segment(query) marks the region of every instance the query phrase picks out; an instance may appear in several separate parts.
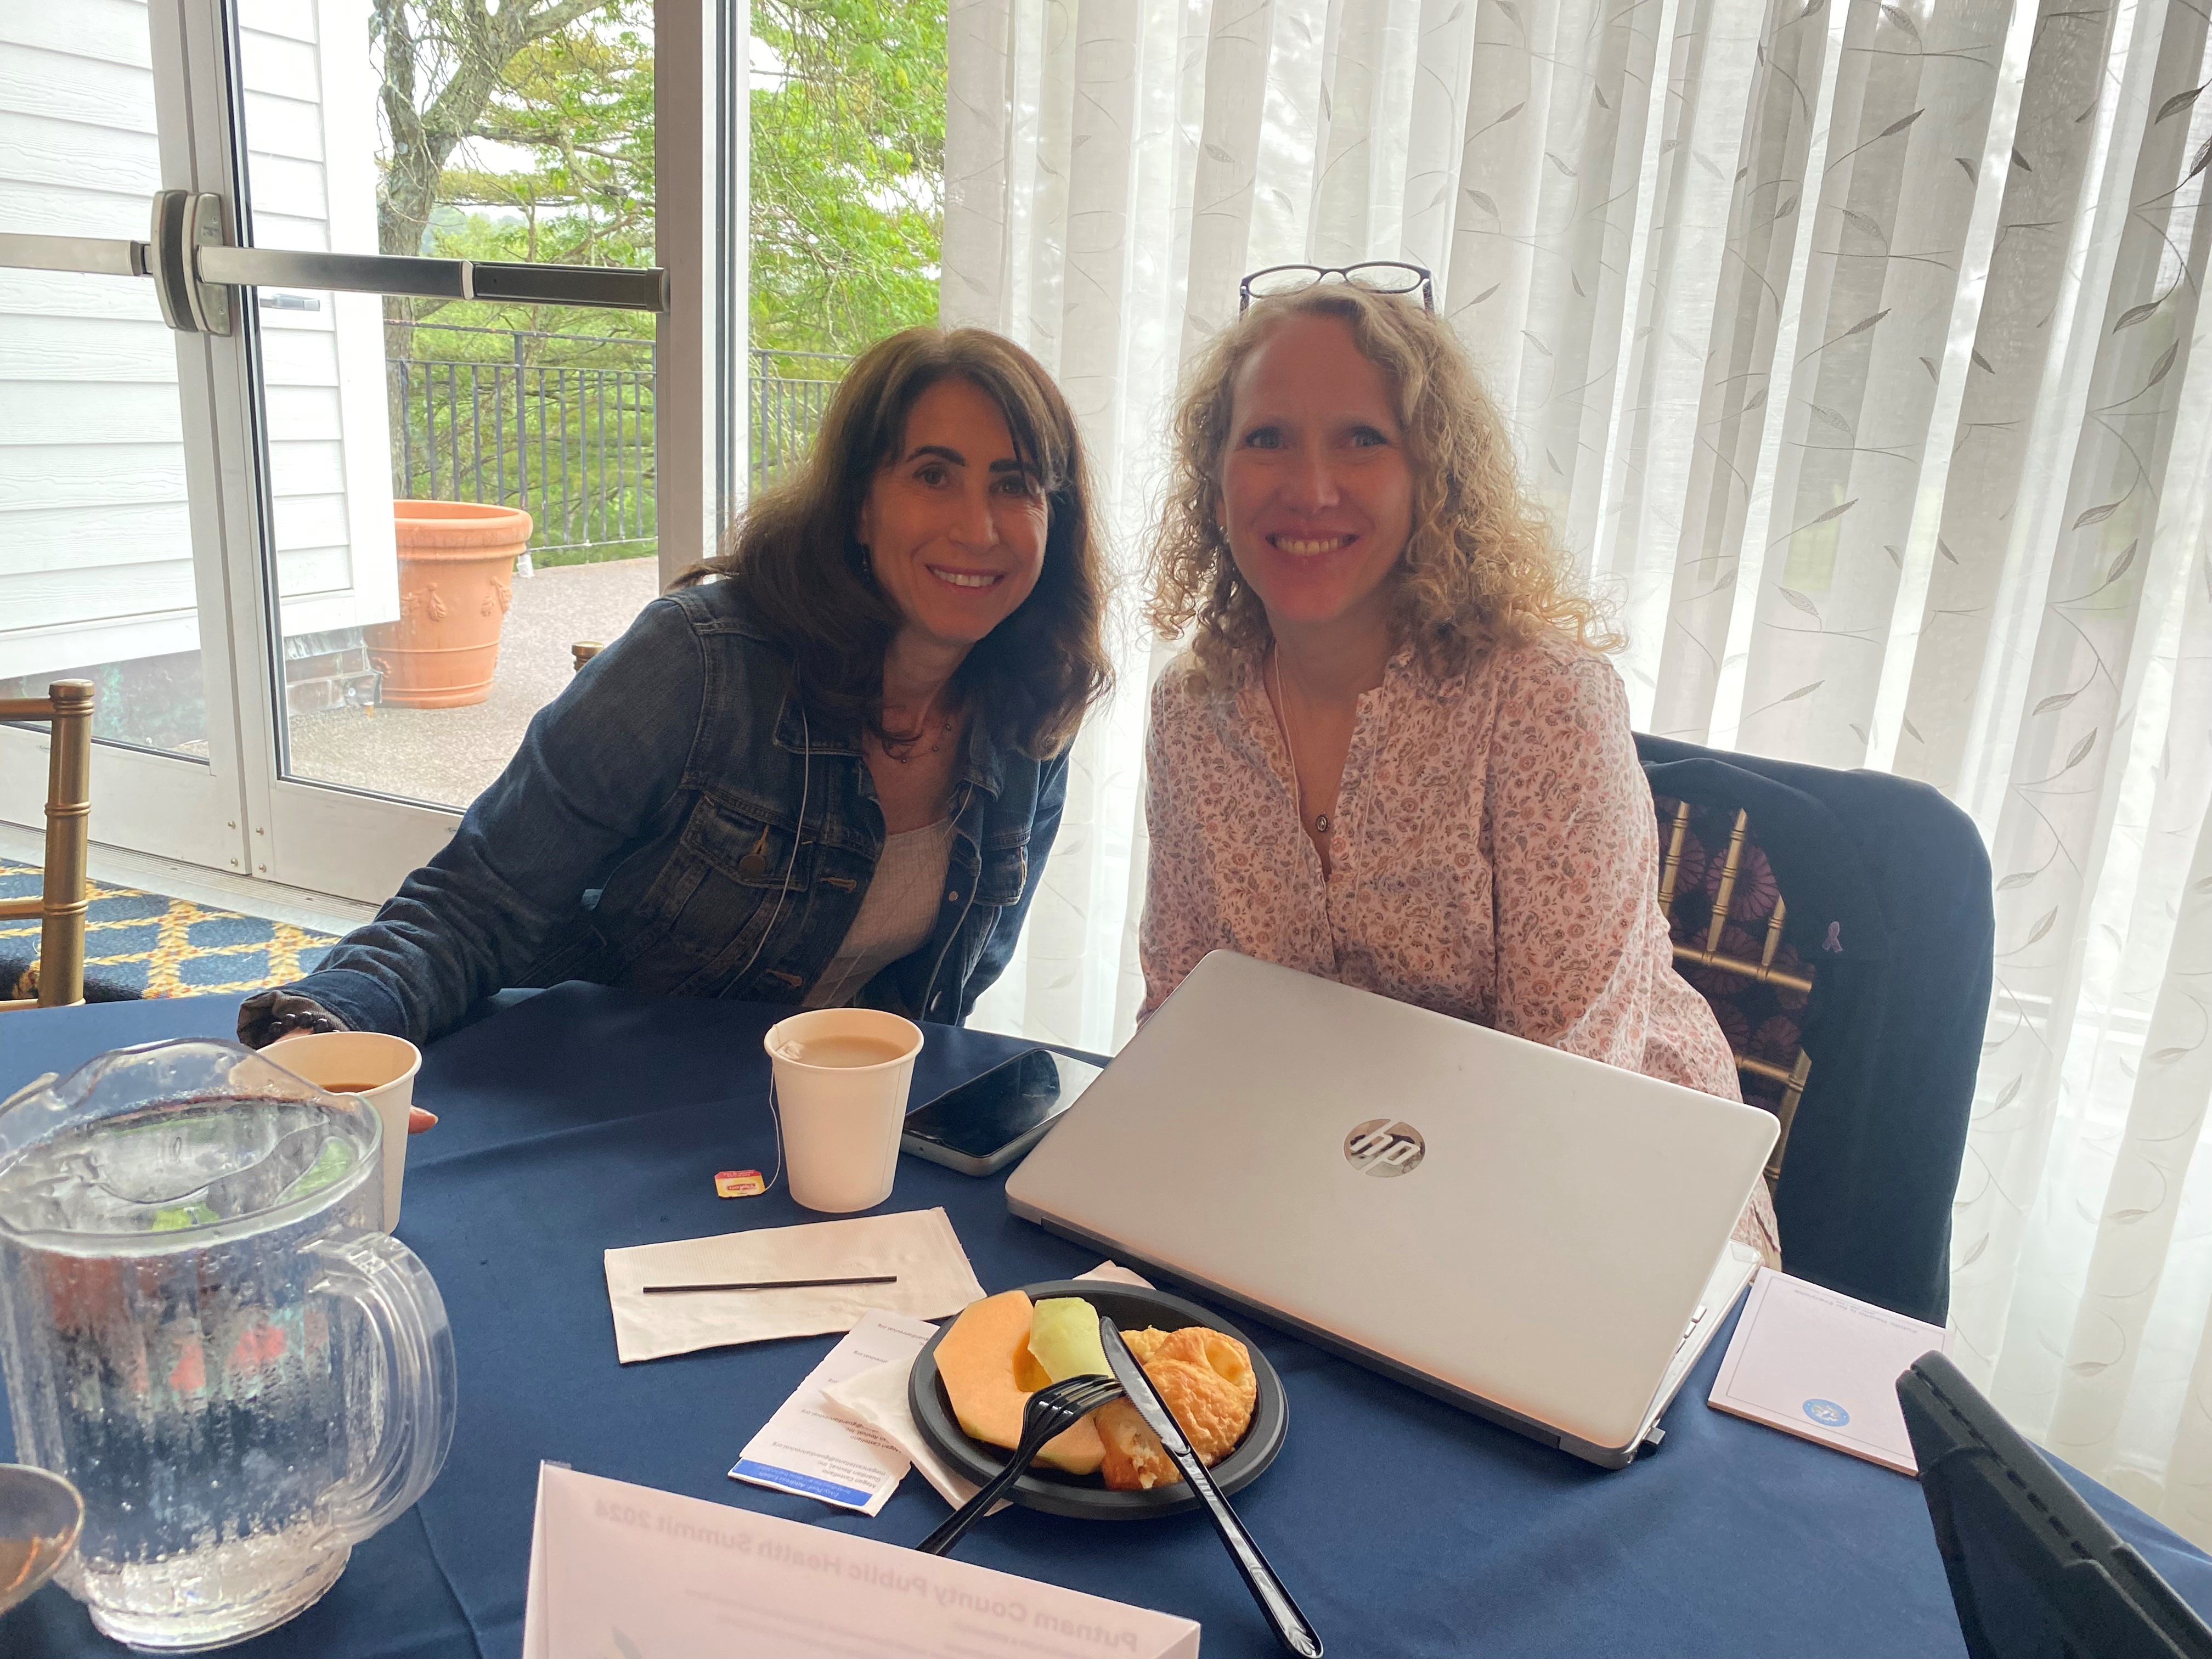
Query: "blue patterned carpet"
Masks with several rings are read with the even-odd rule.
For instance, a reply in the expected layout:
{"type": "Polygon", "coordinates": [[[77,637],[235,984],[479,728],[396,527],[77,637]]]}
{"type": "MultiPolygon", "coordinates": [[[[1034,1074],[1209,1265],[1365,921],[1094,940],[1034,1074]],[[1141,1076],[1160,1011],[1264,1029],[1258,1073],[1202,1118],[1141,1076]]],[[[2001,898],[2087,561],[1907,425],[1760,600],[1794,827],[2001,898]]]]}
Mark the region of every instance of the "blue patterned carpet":
{"type": "MultiPolygon", "coordinates": [[[[283,923],[205,908],[186,900],[90,883],[85,996],[88,1001],[240,993],[289,981],[315,966],[335,941],[335,937],[283,923]]],[[[0,920],[0,1000],[35,995],[40,923],[34,919],[0,920]]],[[[0,860],[0,898],[34,896],[40,892],[40,869],[0,860]]]]}

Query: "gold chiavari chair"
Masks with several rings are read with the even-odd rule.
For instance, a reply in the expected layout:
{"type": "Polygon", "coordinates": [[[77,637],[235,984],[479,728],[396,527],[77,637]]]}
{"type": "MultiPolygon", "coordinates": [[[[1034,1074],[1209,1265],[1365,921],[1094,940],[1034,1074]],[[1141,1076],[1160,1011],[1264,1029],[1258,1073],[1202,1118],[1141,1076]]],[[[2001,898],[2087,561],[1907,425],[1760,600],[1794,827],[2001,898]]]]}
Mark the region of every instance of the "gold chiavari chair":
{"type": "MultiPolygon", "coordinates": [[[[1778,892],[1762,925],[1757,957],[1723,949],[1740,883],[1751,860],[1764,864],[1744,810],[1735,811],[1716,883],[1709,875],[1705,884],[1711,895],[1708,914],[1702,917],[1676,915],[1677,888],[1693,836],[1692,806],[1687,801],[1662,802],[1658,805],[1665,837],[1657,896],[1674,931],[1674,956],[1678,967],[1721,975],[1805,997],[1813,990],[1813,981],[1784,939],[1787,905],[1778,892]]],[[[1737,1069],[1749,1079],[1757,1079],[1779,1091],[1772,1108],[1779,1119],[1779,1133],[1765,1173],[1770,1185],[1779,1178],[1794,1115],[1806,1087],[1811,1062],[1801,1042],[1795,1043],[1795,1057],[1788,1065],[1746,1051],[1752,1044],[1748,1035],[1731,1041],[1737,1069]]],[[[1746,1097],[1754,1098],[1761,1091],[1753,1085],[1746,1097]]],[[[1700,847],[1708,861],[1712,849],[1700,847]]]]}
{"type": "Polygon", "coordinates": [[[604,648],[604,642],[595,641],[579,641],[572,644],[571,649],[573,658],[572,672],[579,671],[594,656],[604,648]]]}
{"type": "Polygon", "coordinates": [[[83,1001],[91,744],[95,687],[86,680],[53,682],[44,698],[0,699],[0,722],[47,722],[51,736],[42,893],[39,897],[0,900],[0,919],[39,917],[41,922],[37,996],[0,1000],[0,1011],[76,1005],[83,1001]]]}

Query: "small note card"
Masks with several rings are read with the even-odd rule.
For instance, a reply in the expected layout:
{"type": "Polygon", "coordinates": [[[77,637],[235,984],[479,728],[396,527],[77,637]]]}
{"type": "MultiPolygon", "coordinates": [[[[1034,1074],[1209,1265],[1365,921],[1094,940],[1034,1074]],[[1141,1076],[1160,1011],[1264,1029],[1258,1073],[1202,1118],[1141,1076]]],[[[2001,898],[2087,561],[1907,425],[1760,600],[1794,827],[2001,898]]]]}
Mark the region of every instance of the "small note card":
{"type": "Polygon", "coordinates": [[[1949,1334],[1946,1330],[1763,1267],[1756,1276],[1709,1399],[1710,1406],[1911,1475],[1917,1468],[1895,1392],[1896,1379],[1930,1350],[1949,1352],[1949,1334]]]}
{"type": "Polygon", "coordinates": [[[891,1436],[872,1425],[825,1411],[824,1389],[893,1364],[903,1376],[937,1328],[927,1322],[872,1309],[832,1350],[744,1447],[728,1474],[732,1479],[812,1498],[873,1516],[880,1511],[911,1466],[909,1455],[891,1436]]]}
{"type": "Polygon", "coordinates": [[[1197,1659],[1200,1632],[1197,1623],[857,1536],[601,1478],[542,1464],[524,1621],[524,1659],[603,1659],[611,1655],[682,1656],[684,1659],[958,1659],[974,1655],[1098,1654],[1125,1659],[1197,1659]]]}

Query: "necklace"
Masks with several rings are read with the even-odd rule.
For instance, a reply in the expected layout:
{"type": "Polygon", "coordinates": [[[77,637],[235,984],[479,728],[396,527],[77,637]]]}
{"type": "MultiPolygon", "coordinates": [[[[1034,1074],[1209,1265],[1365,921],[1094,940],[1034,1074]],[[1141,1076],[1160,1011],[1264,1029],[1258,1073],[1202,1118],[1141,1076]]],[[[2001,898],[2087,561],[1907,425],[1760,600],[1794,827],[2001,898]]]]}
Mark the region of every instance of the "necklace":
{"type": "Polygon", "coordinates": [[[938,714],[936,705],[944,690],[940,687],[926,705],[915,723],[915,737],[903,755],[892,755],[888,743],[882,744],[886,757],[897,763],[904,764],[922,755],[934,755],[942,751],[945,738],[954,723],[952,715],[938,714]],[[930,739],[926,744],[923,741],[925,736],[930,739]]]}
{"type": "MultiPolygon", "coordinates": [[[[1268,664],[1274,671],[1274,696],[1273,703],[1279,727],[1291,761],[1295,807],[1303,821],[1304,805],[1297,755],[1283,696],[1283,672],[1279,653],[1271,644],[1268,664]]],[[[1331,817],[1324,811],[1315,814],[1312,820],[1313,833],[1325,837],[1331,833],[1331,817]]]]}

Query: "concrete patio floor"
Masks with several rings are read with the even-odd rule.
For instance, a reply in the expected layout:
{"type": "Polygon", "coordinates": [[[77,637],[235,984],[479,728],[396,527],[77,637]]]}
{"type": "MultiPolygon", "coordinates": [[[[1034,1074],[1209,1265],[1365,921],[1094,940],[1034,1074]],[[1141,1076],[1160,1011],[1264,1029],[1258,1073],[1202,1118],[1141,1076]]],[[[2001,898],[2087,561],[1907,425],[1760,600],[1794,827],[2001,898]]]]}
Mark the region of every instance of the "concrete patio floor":
{"type": "Polygon", "coordinates": [[[502,770],[536,710],[558,696],[573,674],[572,643],[583,641],[612,641],[659,591],[658,561],[649,558],[544,568],[513,582],[514,604],[505,621],[495,684],[485,702],[448,709],[343,708],[292,717],[290,775],[441,804],[465,805],[502,770]]]}

